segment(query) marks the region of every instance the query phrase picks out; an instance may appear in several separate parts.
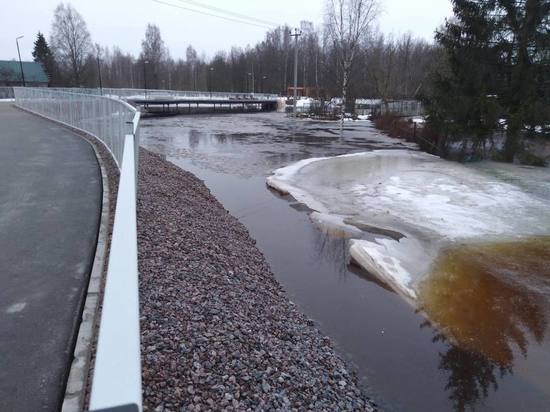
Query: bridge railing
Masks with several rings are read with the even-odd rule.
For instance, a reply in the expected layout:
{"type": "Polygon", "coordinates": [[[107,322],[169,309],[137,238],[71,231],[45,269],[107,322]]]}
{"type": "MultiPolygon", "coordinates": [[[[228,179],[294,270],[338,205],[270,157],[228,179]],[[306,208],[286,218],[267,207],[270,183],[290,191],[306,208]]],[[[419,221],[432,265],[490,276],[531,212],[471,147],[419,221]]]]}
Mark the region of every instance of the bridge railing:
{"type": "Polygon", "coordinates": [[[96,95],[101,95],[114,97],[124,99],[132,97],[148,98],[163,97],[206,99],[214,98],[219,99],[227,99],[248,98],[252,100],[273,100],[279,97],[275,94],[264,93],[234,92],[218,92],[196,91],[173,90],[153,89],[125,88],[105,88],[101,89],[97,88],[56,88],[56,90],[96,95]]]}
{"type": "Polygon", "coordinates": [[[27,88],[15,87],[15,105],[94,136],[104,144],[112,155],[120,170],[119,183],[108,265],[90,401],[90,410],[114,408],[124,406],[131,410],[142,411],[138,284],[136,210],[137,155],[139,141],[139,112],[125,102],[107,97],[41,88],[27,88]]]}

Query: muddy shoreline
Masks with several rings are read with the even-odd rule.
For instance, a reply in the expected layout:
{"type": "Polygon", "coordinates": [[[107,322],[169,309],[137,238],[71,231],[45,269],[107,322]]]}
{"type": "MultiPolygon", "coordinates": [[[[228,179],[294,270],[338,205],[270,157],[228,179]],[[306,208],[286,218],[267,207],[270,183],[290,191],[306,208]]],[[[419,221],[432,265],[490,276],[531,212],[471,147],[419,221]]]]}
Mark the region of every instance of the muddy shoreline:
{"type": "Polygon", "coordinates": [[[198,178],[142,148],[140,155],[140,168],[137,212],[140,286],[144,410],[270,409],[373,410],[373,405],[359,388],[356,377],[335,352],[330,339],[322,335],[314,324],[289,301],[245,227],[222,206],[198,178]]]}

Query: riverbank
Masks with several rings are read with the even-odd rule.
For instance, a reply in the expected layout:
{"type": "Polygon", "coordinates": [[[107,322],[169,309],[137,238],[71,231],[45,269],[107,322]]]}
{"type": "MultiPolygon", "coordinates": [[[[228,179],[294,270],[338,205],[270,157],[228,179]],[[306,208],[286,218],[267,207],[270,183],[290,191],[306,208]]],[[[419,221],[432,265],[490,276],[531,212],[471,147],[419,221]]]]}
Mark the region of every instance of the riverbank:
{"type": "Polygon", "coordinates": [[[253,409],[372,410],[372,406],[358,387],[356,379],[333,349],[331,342],[288,300],[261,253],[243,225],[226,211],[199,179],[146,150],[141,150],[138,202],[138,233],[144,406],[145,410],[253,409]]]}

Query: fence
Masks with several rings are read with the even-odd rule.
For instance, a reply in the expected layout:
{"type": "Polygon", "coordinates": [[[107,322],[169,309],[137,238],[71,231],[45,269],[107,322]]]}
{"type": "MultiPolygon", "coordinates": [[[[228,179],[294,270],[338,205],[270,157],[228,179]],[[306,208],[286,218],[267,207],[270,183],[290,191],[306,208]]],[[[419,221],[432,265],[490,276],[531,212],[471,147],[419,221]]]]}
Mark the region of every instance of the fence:
{"type": "Polygon", "coordinates": [[[389,112],[398,114],[404,116],[420,116],[424,114],[424,109],[422,103],[416,100],[392,100],[384,101],[380,99],[356,99],[355,104],[355,113],[362,115],[383,115],[389,112]]]}
{"type": "Polygon", "coordinates": [[[90,409],[94,410],[121,407],[142,411],[138,284],[137,255],[136,205],[137,153],[139,145],[139,112],[129,105],[119,100],[95,95],[74,93],[42,88],[24,88],[14,87],[16,105],[92,135],[101,141],[111,153],[120,170],[119,184],[106,281],[90,402],[90,409]]]}
{"type": "Polygon", "coordinates": [[[13,87],[1,86],[0,89],[0,99],[12,99],[14,98],[14,94],[13,87]]]}

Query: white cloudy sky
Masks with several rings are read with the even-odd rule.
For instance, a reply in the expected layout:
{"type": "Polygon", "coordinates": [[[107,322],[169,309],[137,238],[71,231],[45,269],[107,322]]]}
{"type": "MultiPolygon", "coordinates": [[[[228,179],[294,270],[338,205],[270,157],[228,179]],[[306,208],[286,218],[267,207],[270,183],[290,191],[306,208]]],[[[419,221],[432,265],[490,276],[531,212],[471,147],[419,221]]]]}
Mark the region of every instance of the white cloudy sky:
{"type": "MultiPolygon", "coordinates": [[[[158,25],[173,58],[184,57],[187,45],[192,44],[198,52],[210,57],[218,50],[227,50],[233,45],[243,47],[262,39],[266,30],[265,28],[241,24],[172,7],[150,0],[71,0],[72,4],[86,20],[93,41],[105,46],[117,45],[123,50],[138,54],[146,25],[150,22],[158,25]]],[[[14,38],[21,34],[25,36],[20,42],[22,58],[30,60],[34,40],[38,31],[45,33],[49,39],[53,10],[60,0],[17,0],[7,2],[0,14],[0,59],[12,59],[18,57],[14,38]]],[[[452,14],[450,0],[381,0],[383,11],[378,21],[380,32],[398,35],[409,31],[415,36],[431,40],[435,28],[452,14]]],[[[309,20],[319,25],[323,19],[324,0],[195,0],[201,3],[281,24],[298,25],[301,20],[309,20]]],[[[198,8],[178,0],[161,0],[189,8],[198,8]]]]}

